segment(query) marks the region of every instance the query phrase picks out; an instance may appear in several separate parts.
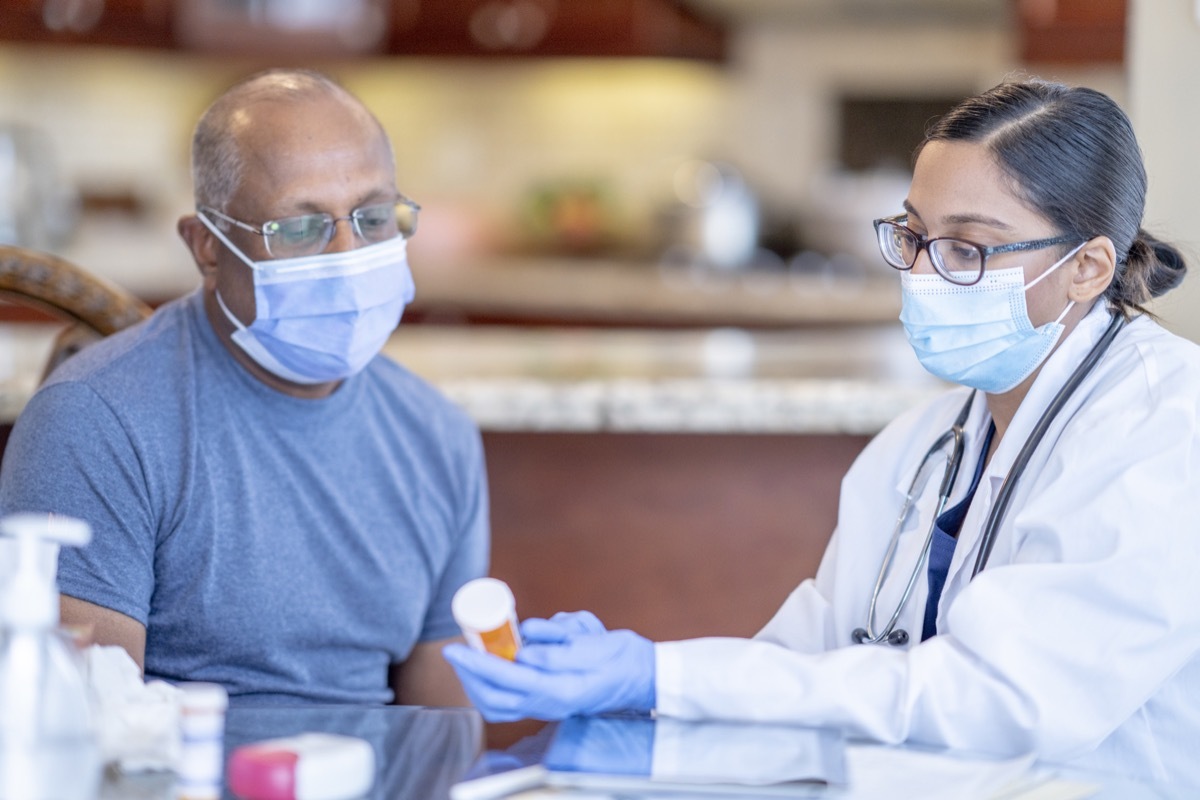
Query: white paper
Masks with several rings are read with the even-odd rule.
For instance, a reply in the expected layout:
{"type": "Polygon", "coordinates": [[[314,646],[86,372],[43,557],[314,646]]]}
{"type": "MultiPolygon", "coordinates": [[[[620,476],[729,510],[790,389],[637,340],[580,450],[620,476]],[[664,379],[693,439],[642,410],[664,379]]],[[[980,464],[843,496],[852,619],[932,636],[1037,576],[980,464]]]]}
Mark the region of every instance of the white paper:
{"type": "Polygon", "coordinates": [[[139,667],[122,647],[93,645],[84,650],[87,679],[92,698],[101,757],[105,763],[116,763],[123,772],[175,769],[178,764],[180,749],[180,702],[182,691],[163,681],[144,682],[139,667]]]}

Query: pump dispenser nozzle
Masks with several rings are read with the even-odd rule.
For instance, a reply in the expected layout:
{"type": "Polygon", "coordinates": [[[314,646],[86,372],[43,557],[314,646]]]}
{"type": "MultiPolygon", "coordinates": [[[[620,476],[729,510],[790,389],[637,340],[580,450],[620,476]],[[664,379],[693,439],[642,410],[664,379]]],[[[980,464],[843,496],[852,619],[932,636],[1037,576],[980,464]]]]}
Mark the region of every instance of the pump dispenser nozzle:
{"type": "Polygon", "coordinates": [[[74,518],[49,514],[24,513],[0,519],[0,559],[0,625],[16,628],[46,628],[55,626],[59,619],[59,600],[56,584],[57,558],[60,545],[85,546],[91,539],[91,530],[87,523],[74,518]]]}
{"type": "Polygon", "coordinates": [[[99,764],[87,689],[74,648],[58,630],[59,604],[56,578],[59,545],[85,545],[91,538],[90,526],[79,520],[55,515],[23,514],[0,519],[0,798],[61,798],[65,800],[93,797],[98,784],[99,764]]]}

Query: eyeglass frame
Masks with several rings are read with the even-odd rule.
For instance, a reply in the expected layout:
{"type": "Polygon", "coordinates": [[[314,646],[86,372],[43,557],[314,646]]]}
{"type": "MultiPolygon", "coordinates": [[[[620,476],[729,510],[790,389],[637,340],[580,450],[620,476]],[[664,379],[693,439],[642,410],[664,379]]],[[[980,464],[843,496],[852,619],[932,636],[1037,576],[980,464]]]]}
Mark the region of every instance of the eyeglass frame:
{"type": "Polygon", "coordinates": [[[954,285],[969,286],[979,283],[986,273],[986,259],[991,255],[1012,252],[1039,250],[1059,244],[1080,241],[1081,237],[1066,235],[1042,239],[1024,241],[992,246],[988,246],[957,237],[940,237],[928,238],[920,235],[899,220],[907,220],[909,214],[904,213],[874,220],[873,225],[876,232],[876,242],[879,247],[884,260],[890,267],[899,271],[911,271],[922,251],[927,251],[930,263],[938,275],[954,285]],[[980,254],[979,270],[973,281],[963,282],[952,278],[941,269],[929,248],[933,243],[946,240],[957,242],[975,248],[980,254]],[[899,266],[889,261],[880,241],[880,227],[885,224],[902,229],[914,237],[918,243],[912,262],[906,266],[899,266]]]}
{"type": "MultiPolygon", "coordinates": [[[[262,236],[264,247],[269,255],[274,259],[303,257],[323,252],[332,240],[337,221],[349,220],[356,234],[365,241],[370,241],[362,234],[357,214],[364,208],[391,204],[397,206],[404,205],[412,211],[415,219],[419,214],[421,206],[403,194],[397,194],[394,200],[367,204],[354,209],[346,216],[335,216],[326,212],[315,212],[271,219],[264,221],[256,228],[251,224],[230,216],[212,206],[198,206],[200,212],[209,213],[246,231],[262,236]],[[294,256],[277,256],[271,251],[270,238],[278,232],[267,230],[267,226],[288,220],[305,218],[312,216],[320,216],[329,218],[329,238],[312,253],[298,254],[294,256]]],[[[409,234],[398,233],[407,239],[415,235],[417,226],[414,224],[409,234]]]]}

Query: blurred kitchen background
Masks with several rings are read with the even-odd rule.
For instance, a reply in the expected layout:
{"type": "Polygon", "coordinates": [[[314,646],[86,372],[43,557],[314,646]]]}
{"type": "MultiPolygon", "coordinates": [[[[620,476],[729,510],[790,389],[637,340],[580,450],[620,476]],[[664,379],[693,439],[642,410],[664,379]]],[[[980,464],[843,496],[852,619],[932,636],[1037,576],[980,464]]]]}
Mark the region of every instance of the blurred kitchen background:
{"type": "MultiPolygon", "coordinates": [[[[195,288],[198,274],[174,231],[176,218],[191,210],[188,141],[197,116],[222,89],[249,72],[275,65],[315,67],[334,75],[378,114],[396,146],[400,189],[423,205],[420,229],[410,248],[418,297],[387,351],[439,385],[485,428],[497,539],[495,573],[511,579],[528,612],[587,606],[654,636],[752,632],[798,578],[811,573],[833,523],[837,479],[869,435],[910,404],[941,389],[915,362],[897,322],[899,282],[876,254],[870,221],[899,210],[910,177],[910,155],[927,122],[958,100],[1020,72],[1091,86],[1113,95],[1131,113],[1152,177],[1146,228],[1181,244],[1199,266],[1200,0],[5,0],[0,6],[0,240],[56,252],[156,305],[195,288]],[[639,547],[650,582],[628,575],[628,547],[639,547]],[[623,569],[627,588],[618,599],[603,588],[623,569]],[[703,592],[663,581],[663,575],[684,575],[703,592]],[[710,592],[712,586],[747,587],[746,593],[710,592]],[[611,546],[595,551],[599,531],[611,546]]],[[[32,389],[44,351],[43,323],[14,306],[1,306],[0,377],[9,421],[32,389]]],[[[1170,328],[1200,341],[1200,276],[1155,308],[1170,328]]]]}
{"type": "MultiPolygon", "coordinates": [[[[197,279],[172,223],[190,208],[189,131],[198,114],[221,89],[250,71],[277,64],[313,66],[333,74],[377,112],[396,144],[400,187],[425,207],[411,257],[426,280],[412,317],[442,321],[515,320],[771,325],[890,316],[894,303],[873,295],[879,278],[891,295],[895,280],[874,252],[870,219],[896,211],[907,187],[911,151],[926,123],[957,100],[1019,71],[1090,85],[1113,95],[1135,115],[1154,175],[1151,218],[1165,234],[1191,236],[1191,225],[1171,231],[1171,185],[1190,152],[1160,135],[1163,107],[1195,106],[1198,13],[1188,0],[426,0],[5,0],[0,21],[0,239],[54,250],[156,303],[187,291],[197,279]],[[657,284],[702,286],[709,297],[675,313],[668,298],[656,312],[657,284]],[[805,297],[822,286],[846,289],[822,304],[805,297]]],[[[1199,314],[1168,314],[1184,331],[1199,314]]]]}

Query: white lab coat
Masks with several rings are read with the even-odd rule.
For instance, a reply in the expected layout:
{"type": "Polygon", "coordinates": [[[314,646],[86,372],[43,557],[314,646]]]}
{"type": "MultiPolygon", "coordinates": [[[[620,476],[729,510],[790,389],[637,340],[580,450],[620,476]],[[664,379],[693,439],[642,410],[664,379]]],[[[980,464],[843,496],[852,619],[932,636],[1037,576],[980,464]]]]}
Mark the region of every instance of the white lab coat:
{"type": "MultiPolygon", "coordinates": [[[[969,390],[957,389],[897,418],[868,445],[843,479],[838,523],[815,579],[803,581],[754,640],[715,638],[656,644],[657,708],[661,715],[838,726],[850,734],[889,743],[913,741],[1005,755],[1027,752],[1075,766],[1200,787],[1200,389],[1200,349],[1141,316],[1126,326],[1053,423],[1022,476],[984,572],[970,581],[983,523],[1010,466],[1044,408],[1108,325],[1109,312],[1097,305],[1048,359],[986,469],[962,528],[939,607],[938,636],[919,644],[928,587],[923,573],[899,624],[912,635],[908,647],[852,644],[851,631],[865,624],[870,595],[903,498],[921,456],[957,416],[969,390]]],[[[926,536],[941,474],[939,467],[904,528],[894,568],[879,598],[879,628],[894,610],[926,536]]],[[[966,455],[949,508],[967,491],[990,419],[981,393],[966,424],[966,455]]]]}

